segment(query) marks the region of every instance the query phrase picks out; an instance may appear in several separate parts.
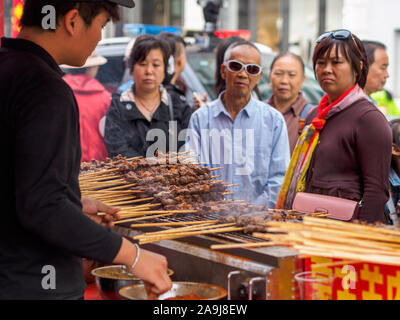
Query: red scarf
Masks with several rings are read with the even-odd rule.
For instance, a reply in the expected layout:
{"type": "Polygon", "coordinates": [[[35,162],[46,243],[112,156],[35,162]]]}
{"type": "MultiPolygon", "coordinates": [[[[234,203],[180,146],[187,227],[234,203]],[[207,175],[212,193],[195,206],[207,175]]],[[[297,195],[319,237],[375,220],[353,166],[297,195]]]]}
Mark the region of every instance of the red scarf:
{"type": "Polygon", "coordinates": [[[322,98],[318,107],[318,113],[317,117],[313,119],[312,124],[315,128],[317,131],[321,131],[324,127],[326,123],[326,118],[330,110],[334,107],[350,94],[357,86],[357,84],[347,91],[338,99],[330,104],[329,104],[328,100],[328,96],[327,94],[322,98]]]}

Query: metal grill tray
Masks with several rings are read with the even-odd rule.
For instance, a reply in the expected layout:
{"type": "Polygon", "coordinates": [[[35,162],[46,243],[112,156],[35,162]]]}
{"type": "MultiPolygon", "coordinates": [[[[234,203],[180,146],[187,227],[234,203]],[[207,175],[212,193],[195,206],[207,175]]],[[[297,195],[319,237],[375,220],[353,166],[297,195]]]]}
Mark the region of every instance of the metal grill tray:
{"type": "MultiPolygon", "coordinates": [[[[202,216],[193,214],[177,215],[171,217],[153,218],[155,219],[148,218],[154,223],[186,222],[202,221],[211,220],[219,220],[224,216],[213,213],[202,216]]],[[[217,233],[213,233],[207,234],[225,241],[242,243],[255,242],[261,242],[266,240],[259,239],[245,233],[236,231],[236,232],[217,233]]],[[[152,227],[152,230],[164,230],[174,228],[166,226],[164,227],[152,227]]],[[[143,232],[147,232],[151,229],[147,228],[136,228],[143,232]]],[[[127,227],[134,223],[128,223],[126,224],[121,224],[121,226],[127,227]]],[[[142,221],[137,223],[138,224],[143,223],[142,221]]]]}

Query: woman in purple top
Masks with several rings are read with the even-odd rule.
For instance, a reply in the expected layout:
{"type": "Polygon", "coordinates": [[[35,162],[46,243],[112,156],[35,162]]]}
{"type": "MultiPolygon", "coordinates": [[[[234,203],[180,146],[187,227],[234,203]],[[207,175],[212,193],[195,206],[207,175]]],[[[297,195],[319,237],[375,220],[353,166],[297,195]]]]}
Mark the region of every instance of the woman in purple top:
{"type": "Polygon", "coordinates": [[[368,62],[364,48],[359,39],[348,30],[339,30],[321,35],[318,39],[313,58],[314,70],[319,83],[326,94],[322,99],[318,107],[309,114],[306,121],[312,125],[307,128],[311,136],[310,145],[304,157],[306,165],[300,169],[307,173],[301,177],[296,171],[290,183],[289,191],[283,188],[280,196],[281,202],[287,207],[293,199],[293,181],[297,185],[303,185],[303,190],[296,189],[296,192],[301,191],[332,196],[361,202],[362,206],[358,217],[352,218],[370,222],[385,222],[385,205],[389,198],[389,177],[391,158],[392,136],[390,126],[382,113],[371,103],[367,100],[363,91],[368,73],[368,62]]]}

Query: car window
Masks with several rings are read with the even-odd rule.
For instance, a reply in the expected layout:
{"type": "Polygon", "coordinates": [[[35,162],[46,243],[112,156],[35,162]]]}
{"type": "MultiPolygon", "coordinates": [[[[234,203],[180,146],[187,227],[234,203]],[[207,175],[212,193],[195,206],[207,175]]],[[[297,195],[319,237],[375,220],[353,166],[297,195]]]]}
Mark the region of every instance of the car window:
{"type": "Polygon", "coordinates": [[[96,79],[100,81],[107,89],[114,93],[120,85],[125,71],[125,64],[123,60],[123,56],[109,56],[105,58],[109,59],[105,65],[100,66],[96,79]]]}
{"type": "Polygon", "coordinates": [[[212,100],[216,99],[216,95],[214,91],[216,63],[214,53],[210,52],[199,52],[193,53],[187,53],[188,58],[187,60],[190,66],[206,90],[208,95],[212,100]]]}

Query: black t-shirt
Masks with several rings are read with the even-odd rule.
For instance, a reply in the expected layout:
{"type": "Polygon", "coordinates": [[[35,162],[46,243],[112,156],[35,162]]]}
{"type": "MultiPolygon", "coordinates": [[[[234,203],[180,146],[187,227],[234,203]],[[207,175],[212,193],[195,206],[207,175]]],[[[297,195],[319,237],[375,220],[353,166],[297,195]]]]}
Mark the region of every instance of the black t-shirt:
{"type": "Polygon", "coordinates": [[[0,158],[0,178],[6,189],[0,194],[0,202],[3,208],[1,215],[0,250],[0,299],[75,299],[83,296],[85,286],[80,256],[109,263],[113,261],[121,245],[122,237],[92,221],[82,212],[78,179],[81,153],[80,149],[79,120],[78,108],[72,91],[62,79],[62,73],[54,59],[41,47],[27,40],[3,38],[0,51],[0,148],[3,152],[0,158]]]}

